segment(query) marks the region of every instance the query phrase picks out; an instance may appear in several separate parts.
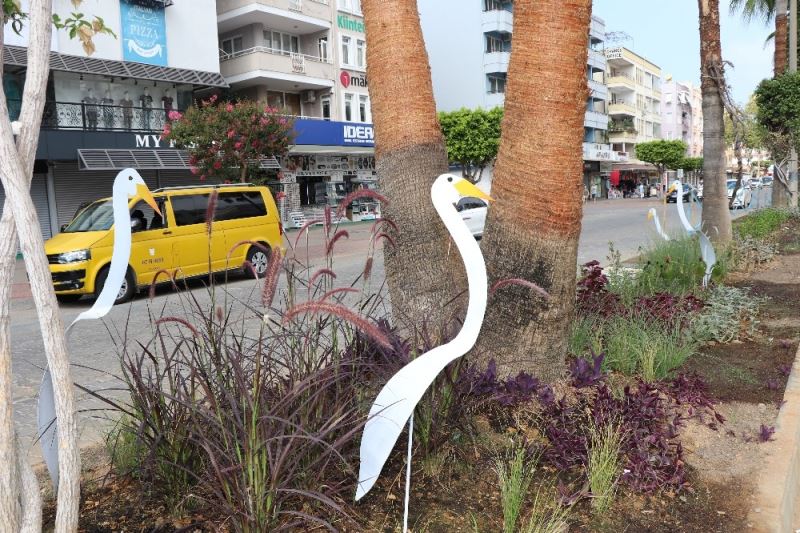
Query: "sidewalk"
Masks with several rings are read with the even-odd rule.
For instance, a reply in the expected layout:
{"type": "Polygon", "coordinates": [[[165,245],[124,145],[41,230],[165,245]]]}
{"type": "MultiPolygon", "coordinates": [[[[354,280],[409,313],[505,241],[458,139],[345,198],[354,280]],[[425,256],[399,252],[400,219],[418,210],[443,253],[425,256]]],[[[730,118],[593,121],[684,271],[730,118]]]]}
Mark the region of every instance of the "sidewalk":
{"type": "Polygon", "coordinates": [[[22,259],[17,259],[12,280],[11,295],[11,299],[30,299],[32,296],[26,273],[24,262],[22,259]]]}

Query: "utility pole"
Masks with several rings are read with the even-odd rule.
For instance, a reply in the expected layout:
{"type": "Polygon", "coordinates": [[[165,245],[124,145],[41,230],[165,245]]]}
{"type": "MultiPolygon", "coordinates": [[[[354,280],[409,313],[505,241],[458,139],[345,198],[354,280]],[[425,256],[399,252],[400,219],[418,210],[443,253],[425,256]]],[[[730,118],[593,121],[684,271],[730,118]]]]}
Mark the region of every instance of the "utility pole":
{"type": "MultiPolygon", "coordinates": [[[[793,73],[797,72],[798,62],[798,0],[790,0],[789,7],[789,72],[793,73]]],[[[789,207],[798,207],[798,155],[795,146],[795,140],[792,138],[792,144],[789,163],[789,207]]]]}

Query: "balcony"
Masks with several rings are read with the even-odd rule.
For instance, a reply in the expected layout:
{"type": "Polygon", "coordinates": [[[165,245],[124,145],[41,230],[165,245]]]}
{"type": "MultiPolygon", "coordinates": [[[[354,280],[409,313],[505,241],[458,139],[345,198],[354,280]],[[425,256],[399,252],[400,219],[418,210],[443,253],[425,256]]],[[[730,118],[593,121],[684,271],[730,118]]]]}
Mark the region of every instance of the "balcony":
{"type": "Polygon", "coordinates": [[[608,92],[608,87],[604,83],[594,80],[590,79],[588,82],[588,86],[590,90],[590,94],[591,98],[602,100],[607,100],[608,92]]]}
{"type": "Polygon", "coordinates": [[[597,69],[605,71],[607,63],[604,54],[600,51],[589,49],[588,52],[588,57],[587,61],[589,65],[597,69]]]}
{"type": "Polygon", "coordinates": [[[584,127],[605,130],[608,128],[608,122],[609,118],[606,114],[594,111],[586,111],[584,121],[584,127]]]}
{"type": "Polygon", "coordinates": [[[327,0],[217,0],[217,9],[218,33],[225,33],[252,24],[262,24],[266,27],[278,31],[283,31],[298,35],[313,33],[330,29],[333,16],[333,11],[327,0]]]}
{"type": "Polygon", "coordinates": [[[590,26],[590,37],[593,42],[601,43],[601,42],[605,41],[605,24],[602,19],[601,19],[593,15],[590,26]]]}
{"type": "Polygon", "coordinates": [[[616,152],[609,144],[600,144],[585,142],[583,144],[583,158],[587,161],[599,161],[622,162],[628,161],[628,152],[616,152]]]}
{"type": "Polygon", "coordinates": [[[635,91],[635,81],[626,75],[622,74],[617,74],[607,78],[607,83],[609,90],[624,91],[635,91]]]}
{"type": "Polygon", "coordinates": [[[502,9],[497,10],[492,10],[484,11],[481,18],[482,30],[485,33],[489,32],[512,33],[513,29],[513,12],[502,9]]]}
{"type": "Polygon", "coordinates": [[[335,69],[331,61],[313,56],[291,53],[260,46],[229,54],[222,54],[220,58],[220,70],[230,85],[241,87],[256,85],[269,80],[270,87],[276,90],[311,90],[334,87],[335,69]]]}
{"type": "Polygon", "coordinates": [[[637,111],[634,105],[628,103],[622,102],[612,102],[609,106],[609,115],[616,115],[637,116],[637,111]]]}
{"type": "Polygon", "coordinates": [[[507,73],[510,59],[510,52],[491,52],[484,54],[484,72],[488,74],[493,73],[507,73]]]}
{"type": "MultiPolygon", "coordinates": [[[[86,104],[79,102],[68,102],[46,101],[42,121],[42,130],[54,130],[124,132],[159,132],[163,130],[168,118],[165,110],[161,108],[155,108],[129,107],[116,105],[86,104]]],[[[18,100],[9,100],[9,105],[20,104],[18,100]]]]}
{"type": "Polygon", "coordinates": [[[638,134],[634,131],[609,131],[609,141],[614,144],[619,143],[636,143],[638,138],[638,134]]]}

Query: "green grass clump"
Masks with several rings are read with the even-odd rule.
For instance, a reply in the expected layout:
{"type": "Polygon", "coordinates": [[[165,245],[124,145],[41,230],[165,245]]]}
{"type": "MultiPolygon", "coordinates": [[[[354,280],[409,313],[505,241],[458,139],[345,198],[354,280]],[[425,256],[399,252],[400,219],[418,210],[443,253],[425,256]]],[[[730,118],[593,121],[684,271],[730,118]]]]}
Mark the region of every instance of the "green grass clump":
{"type": "Polygon", "coordinates": [[[517,525],[527,493],[533,477],[536,461],[529,458],[524,446],[516,445],[511,450],[510,457],[497,459],[495,466],[499,481],[503,514],[503,533],[515,533],[517,525]]]}
{"type": "MultiPolygon", "coordinates": [[[[669,292],[675,295],[686,295],[691,293],[701,286],[706,267],[701,256],[699,242],[695,236],[667,241],[658,241],[642,252],[640,260],[642,271],[636,279],[636,283],[639,295],[650,295],[660,292],[669,292]]],[[[727,261],[724,254],[717,254],[717,262],[712,273],[712,279],[717,281],[724,277],[727,271],[727,261]]]]}
{"type": "Polygon", "coordinates": [[[781,225],[791,218],[791,213],[786,210],[775,208],[765,208],[757,211],[738,220],[735,225],[735,229],[738,236],[759,239],[763,239],[780,229],[781,225]]]}
{"type": "Polygon", "coordinates": [[[580,316],[579,314],[571,324],[570,328],[570,332],[568,340],[570,353],[576,356],[583,356],[591,349],[595,349],[599,347],[599,341],[596,334],[599,318],[588,316],[580,316]]]}
{"type": "Polygon", "coordinates": [[[601,428],[593,425],[590,428],[590,446],[588,453],[587,475],[592,496],[591,505],[597,513],[603,514],[608,510],[613,502],[621,467],[621,448],[622,436],[615,424],[608,424],[601,428]]]}
{"type": "Polygon", "coordinates": [[[671,371],[680,366],[697,351],[697,342],[685,332],[678,320],[674,325],[639,316],[616,316],[597,326],[600,346],[594,349],[597,353],[604,352],[605,356],[603,364],[606,370],[613,370],[628,375],[639,374],[646,381],[650,382],[667,377],[671,371]]]}

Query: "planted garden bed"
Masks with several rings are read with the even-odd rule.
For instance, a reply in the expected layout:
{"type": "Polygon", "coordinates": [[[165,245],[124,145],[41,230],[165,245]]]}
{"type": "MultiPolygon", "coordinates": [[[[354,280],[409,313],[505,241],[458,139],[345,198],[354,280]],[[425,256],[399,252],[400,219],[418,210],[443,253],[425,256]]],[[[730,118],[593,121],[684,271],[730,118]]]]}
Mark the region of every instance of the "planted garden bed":
{"type": "MultiPolygon", "coordinates": [[[[772,433],[800,336],[800,221],[785,213],[766,211],[737,223],[737,247],[722,255],[711,289],[699,289],[703,268],[695,241],[670,241],[642,254],[636,275],[616,262],[608,272],[595,263],[587,264],[578,285],[578,315],[572,329],[569,373],[557,383],[542,383],[533,375],[498,376],[493,366],[451,365],[421,402],[415,417],[415,448],[410,523],[413,531],[664,531],[732,532],[748,530],[754,480],[772,433]]],[[[134,350],[122,358],[134,399],[109,441],[114,466],[87,474],[81,524],[84,531],[244,531],[289,530],[396,531],[401,529],[405,467],[404,446],[397,447],[375,489],[359,504],[352,503],[360,428],[376,389],[415,354],[428,349],[433,340],[405,340],[381,321],[374,300],[365,300],[358,309],[373,319],[370,326],[354,328],[343,313],[304,319],[284,332],[249,339],[226,330],[224,312],[196,309],[190,321],[198,330],[170,329],[159,340],[177,349],[134,350]],[[197,368],[193,381],[175,369],[197,368]],[[257,361],[272,365],[264,375],[257,361]],[[256,347],[271,346],[267,357],[256,347]],[[286,461],[273,460],[278,451],[286,461]]],[[[321,285],[310,289],[323,294],[331,288],[321,285]]]]}

